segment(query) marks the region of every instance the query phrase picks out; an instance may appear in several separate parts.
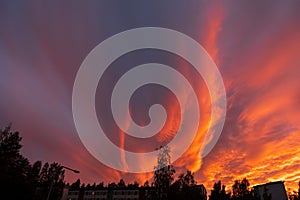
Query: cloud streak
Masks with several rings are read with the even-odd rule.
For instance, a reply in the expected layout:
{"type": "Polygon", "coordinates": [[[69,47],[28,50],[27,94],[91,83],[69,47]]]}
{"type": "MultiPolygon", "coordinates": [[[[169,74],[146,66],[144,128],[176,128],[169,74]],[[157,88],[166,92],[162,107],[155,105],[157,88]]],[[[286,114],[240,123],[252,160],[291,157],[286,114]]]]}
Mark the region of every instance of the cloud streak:
{"type": "MultiPolygon", "coordinates": [[[[138,179],[141,183],[151,178],[152,174],[126,174],[110,169],[93,158],[82,145],[77,134],[72,120],[71,99],[73,82],[77,71],[83,59],[91,49],[106,38],[121,31],[135,27],[148,26],[159,26],[171,28],[186,33],[201,43],[217,64],[223,77],[226,88],[228,105],[227,117],[221,137],[212,152],[202,160],[199,156],[199,151],[208,127],[210,114],[209,107],[211,103],[204,82],[189,69],[189,64],[182,60],[169,56],[170,64],[176,64],[183,74],[198,88],[201,111],[201,126],[193,143],[187,152],[175,164],[179,173],[187,169],[194,171],[198,182],[204,183],[209,189],[215,181],[220,179],[227,185],[232,184],[234,179],[249,178],[252,184],[260,184],[268,181],[285,180],[288,187],[295,187],[300,177],[300,153],[299,149],[300,111],[300,67],[300,50],[299,1],[274,1],[271,5],[266,2],[250,2],[220,3],[204,1],[182,5],[175,3],[167,14],[164,9],[168,7],[168,3],[145,5],[141,8],[156,8],[155,14],[149,11],[137,12],[139,4],[133,5],[124,3],[122,11],[109,3],[82,5],[76,2],[72,5],[63,5],[54,13],[55,4],[45,5],[33,2],[32,6],[7,4],[0,9],[1,21],[0,54],[0,91],[2,95],[0,106],[0,125],[5,125],[12,121],[14,128],[20,131],[23,137],[24,153],[34,160],[39,159],[45,161],[54,160],[81,170],[80,178],[87,183],[102,180],[107,182],[118,181],[121,177],[128,181],[138,179]]],[[[172,107],[173,101],[167,101],[170,96],[166,95],[161,99],[170,111],[170,120],[166,129],[173,130],[172,121],[176,122],[177,108],[172,107]]],[[[111,135],[123,137],[114,138],[117,144],[126,149],[128,139],[121,133],[117,132],[111,135]]],[[[155,141],[159,142],[172,137],[173,133],[166,135],[160,134],[155,141]]],[[[78,177],[70,173],[67,177],[69,181],[73,181],[78,177]]],[[[150,149],[155,144],[154,140],[144,147],[150,149]]],[[[141,55],[138,59],[147,61],[148,57],[141,55]]],[[[154,58],[167,62],[156,55],[150,55],[154,58]]],[[[122,162],[126,165],[126,157],[122,162]]]]}

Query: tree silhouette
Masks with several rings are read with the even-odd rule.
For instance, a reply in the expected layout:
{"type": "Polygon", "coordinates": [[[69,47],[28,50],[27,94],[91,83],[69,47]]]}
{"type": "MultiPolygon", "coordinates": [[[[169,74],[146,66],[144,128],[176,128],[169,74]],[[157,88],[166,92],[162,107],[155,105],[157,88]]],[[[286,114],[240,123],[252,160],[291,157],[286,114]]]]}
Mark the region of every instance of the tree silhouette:
{"type": "MultiPolygon", "coordinates": [[[[62,166],[57,163],[45,163],[43,166],[41,161],[36,161],[31,165],[27,158],[20,154],[21,144],[22,139],[17,131],[11,131],[11,125],[5,128],[0,130],[0,187],[1,199],[46,200],[47,198],[53,200],[60,200],[64,186],[64,171],[62,166]]],[[[98,190],[105,189],[111,191],[117,189],[139,189],[148,191],[147,199],[168,200],[166,199],[175,200],[207,200],[206,188],[202,185],[197,185],[192,172],[188,171],[184,174],[180,174],[174,183],[175,170],[171,163],[170,150],[168,146],[164,147],[160,147],[154,174],[152,186],[147,180],[142,187],[136,182],[126,185],[122,178],[118,183],[109,183],[106,187],[102,181],[97,186],[96,184],[90,185],[81,184],[80,178],[70,186],[71,190],[79,190],[80,195],[85,190],[98,190]]],[[[232,193],[226,193],[224,185],[219,181],[215,183],[208,200],[257,200],[254,196],[254,192],[248,180],[245,178],[242,180],[236,180],[232,186],[232,193]]],[[[289,200],[299,200],[300,188],[300,181],[298,192],[289,193],[289,200]]],[[[271,200],[272,196],[268,192],[266,187],[263,194],[263,200],[271,200]]],[[[110,196],[112,193],[108,193],[110,196]]]]}
{"type": "Polygon", "coordinates": [[[195,182],[194,177],[192,173],[190,172],[192,171],[187,171],[186,174],[183,174],[179,175],[178,180],[177,180],[180,184],[181,188],[190,187],[194,186],[196,184],[196,180],[195,182]]]}
{"type": "Polygon", "coordinates": [[[40,173],[42,165],[42,162],[40,161],[36,161],[36,162],[32,164],[31,168],[29,170],[27,178],[29,183],[31,184],[32,191],[30,192],[32,192],[35,199],[37,199],[37,189],[39,185],[40,173]]]}
{"type": "Polygon", "coordinates": [[[171,164],[170,150],[168,146],[163,146],[165,147],[160,147],[157,162],[157,166],[153,167],[155,168],[154,177],[154,182],[153,184],[155,188],[155,190],[151,192],[150,196],[152,196],[148,198],[153,199],[158,199],[162,200],[167,199],[167,193],[174,179],[175,170],[173,166],[171,164]]]}
{"type": "Polygon", "coordinates": [[[118,188],[125,188],[126,186],[125,181],[122,179],[121,178],[118,184],[118,188]]]}
{"type": "Polygon", "coordinates": [[[24,157],[20,154],[20,150],[22,146],[20,142],[22,138],[19,136],[19,132],[15,132],[11,130],[11,126],[10,125],[5,128],[1,130],[0,139],[0,181],[1,195],[5,199],[32,199],[34,192],[34,188],[27,177],[28,177],[31,167],[28,159],[24,157]],[[11,193],[12,188],[18,188],[18,192],[11,193]]]}
{"type": "Polygon", "coordinates": [[[147,179],[143,185],[144,188],[149,188],[150,186],[149,181],[147,179]]]}
{"type": "Polygon", "coordinates": [[[108,184],[108,189],[117,189],[118,187],[119,186],[115,183],[113,182],[108,184]]]}
{"type": "Polygon", "coordinates": [[[73,183],[72,183],[70,187],[71,187],[72,190],[79,190],[80,188],[81,183],[80,179],[78,179],[73,183]]]}
{"type": "Polygon", "coordinates": [[[139,183],[135,181],[133,182],[135,183],[129,183],[127,186],[128,189],[138,189],[139,187],[139,183]]]}
{"type": "Polygon", "coordinates": [[[194,179],[194,175],[190,172],[192,171],[187,171],[186,174],[181,174],[179,175],[177,180],[172,184],[169,190],[168,197],[168,199],[177,200],[183,200],[187,199],[192,200],[206,200],[207,198],[206,190],[203,185],[198,186],[197,184],[196,186],[196,182],[194,179]]]}
{"type": "Polygon", "coordinates": [[[298,183],[298,199],[300,199],[300,180],[298,183]]]}
{"type": "Polygon", "coordinates": [[[209,200],[229,200],[230,198],[230,194],[226,193],[225,189],[225,185],[222,185],[221,181],[216,182],[218,183],[214,183],[213,189],[211,191],[211,195],[209,196],[209,200]]]}
{"type": "Polygon", "coordinates": [[[36,199],[42,200],[47,199],[48,195],[49,195],[49,199],[54,199],[52,200],[60,199],[63,191],[64,185],[64,172],[63,168],[59,164],[54,162],[50,164],[46,162],[43,166],[40,171],[39,178],[38,186],[36,190],[36,199]]]}
{"type": "Polygon", "coordinates": [[[298,193],[297,191],[293,191],[293,193],[290,193],[288,194],[289,200],[299,200],[300,198],[300,180],[298,183],[298,193]]]}
{"type": "Polygon", "coordinates": [[[96,185],[96,188],[97,190],[105,188],[104,187],[104,182],[98,182],[100,183],[96,185]]]}
{"type": "Polygon", "coordinates": [[[11,125],[10,125],[0,131],[0,186],[1,198],[6,199],[15,199],[32,200],[36,199],[41,200],[46,199],[49,190],[52,182],[53,192],[51,198],[52,200],[60,199],[64,185],[63,179],[64,179],[62,167],[56,163],[52,163],[49,168],[49,164],[47,163],[42,167],[41,161],[37,161],[31,165],[27,158],[26,158],[20,154],[20,150],[22,147],[21,142],[22,138],[20,137],[19,132],[13,131],[11,129],[11,125]]]}
{"type": "Polygon", "coordinates": [[[237,200],[255,200],[254,193],[252,189],[250,188],[250,184],[248,180],[245,177],[242,181],[238,180],[236,180],[232,187],[232,198],[230,199],[237,200]]]}

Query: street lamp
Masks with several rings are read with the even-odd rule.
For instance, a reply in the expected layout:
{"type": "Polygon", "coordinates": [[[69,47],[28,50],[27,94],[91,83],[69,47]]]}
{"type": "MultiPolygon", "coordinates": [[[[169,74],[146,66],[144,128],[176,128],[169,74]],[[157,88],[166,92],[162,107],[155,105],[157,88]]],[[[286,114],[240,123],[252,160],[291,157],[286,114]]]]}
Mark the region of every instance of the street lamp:
{"type": "MultiPolygon", "coordinates": [[[[63,168],[61,169],[66,169],[73,172],[74,173],[79,174],[77,173],[81,173],[79,171],[65,166],[60,166],[63,168]]],[[[50,196],[53,186],[54,180],[52,180],[49,191],[47,196],[47,200],[49,200],[50,196]]]]}
{"type": "Polygon", "coordinates": [[[66,169],[78,174],[79,173],[81,172],[79,171],[65,166],[62,166],[63,169],[66,169]]]}

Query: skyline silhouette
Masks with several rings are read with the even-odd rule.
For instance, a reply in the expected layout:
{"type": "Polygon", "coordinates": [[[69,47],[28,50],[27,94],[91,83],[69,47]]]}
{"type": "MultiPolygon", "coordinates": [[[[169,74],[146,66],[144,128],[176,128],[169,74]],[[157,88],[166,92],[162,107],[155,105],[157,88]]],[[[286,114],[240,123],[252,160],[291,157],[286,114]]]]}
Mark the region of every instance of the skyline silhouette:
{"type": "Polygon", "coordinates": [[[203,184],[197,182],[194,177],[194,173],[187,171],[178,175],[170,162],[170,150],[168,146],[160,147],[155,170],[151,179],[142,184],[135,181],[132,183],[126,183],[122,178],[118,183],[112,182],[105,183],[101,180],[92,184],[88,183],[82,183],[79,178],[73,183],[67,183],[64,179],[65,170],[69,170],[76,174],[80,173],[79,171],[54,162],[50,164],[46,161],[43,165],[41,161],[36,161],[31,164],[20,152],[22,138],[18,132],[12,130],[11,125],[1,129],[0,138],[0,178],[1,194],[2,198],[32,200],[50,200],[64,200],[66,199],[70,200],[95,199],[95,198],[108,199],[124,198],[129,199],[168,200],[166,199],[179,200],[187,199],[192,200],[196,199],[207,200],[243,200],[280,200],[284,199],[295,200],[299,200],[300,180],[298,183],[299,186],[298,191],[286,191],[283,181],[274,182],[252,186],[246,177],[241,180],[235,180],[231,188],[224,185],[221,181],[215,182],[213,187],[209,193],[203,184]],[[11,193],[11,188],[19,188],[21,192],[11,193]]]}

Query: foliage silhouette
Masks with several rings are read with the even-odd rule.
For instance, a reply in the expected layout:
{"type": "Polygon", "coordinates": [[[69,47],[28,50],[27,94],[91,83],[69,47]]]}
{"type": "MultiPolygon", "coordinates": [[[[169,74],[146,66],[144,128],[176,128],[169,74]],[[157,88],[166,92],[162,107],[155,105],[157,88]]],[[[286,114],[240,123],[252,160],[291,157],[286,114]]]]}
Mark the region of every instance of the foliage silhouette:
{"type": "Polygon", "coordinates": [[[253,189],[250,186],[250,185],[249,181],[245,178],[240,181],[241,180],[236,180],[232,186],[232,194],[231,199],[234,200],[256,200],[253,189]]]}
{"type": "Polygon", "coordinates": [[[51,194],[51,199],[55,200],[61,198],[62,191],[64,186],[64,172],[61,166],[57,163],[53,163],[51,164],[45,163],[43,167],[41,161],[37,161],[31,165],[28,159],[21,155],[20,151],[22,147],[21,142],[22,138],[20,137],[19,132],[11,130],[11,124],[0,131],[0,188],[1,198],[5,199],[42,200],[47,199],[47,195],[52,182],[53,190],[51,194]]]}
{"type": "Polygon", "coordinates": [[[294,191],[291,193],[289,193],[288,198],[289,196],[289,200],[300,200],[300,180],[298,183],[298,191],[296,191],[298,192],[294,191]]]}
{"type": "Polygon", "coordinates": [[[230,198],[230,193],[226,193],[225,186],[226,185],[222,185],[221,181],[216,182],[218,183],[214,183],[213,190],[212,188],[211,193],[209,197],[209,200],[229,200],[230,198]]]}
{"type": "Polygon", "coordinates": [[[160,147],[157,162],[157,166],[155,166],[154,178],[154,182],[153,184],[156,190],[152,191],[150,199],[156,199],[163,200],[168,199],[167,197],[167,193],[174,179],[175,170],[173,166],[171,165],[170,156],[170,150],[168,146],[163,146],[165,147],[160,147]]]}
{"type": "Polygon", "coordinates": [[[197,185],[195,180],[194,179],[194,175],[190,172],[192,171],[187,171],[186,174],[181,174],[179,175],[177,180],[172,184],[168,193],[168,199],[181,200],[187,199],[192,200],[205,200],[207,199],[207,195],[205,187],[202,185],[197,185]]]}
{"type": "MultiPolygon", "coordinates": [[[[43,166],[42,161],[37,161],[31,164],[27,158],[21,155],[20,151],[22,147],[21,143],[22,139],[17,131],[12,131],[10,125],[0,131],[0,187],[1,199],[9,199],[13,200],[17,199],[28,200],[46,200],[48,193],[51,200],[60,200],[64,186],[64,171],[62,166],[55,162],[50,164],[46,162],[43,166]],[[51,187],[51,194],[49,192],[51,187]]],[[[121,189],[148,190],[147,199],[152,200],[156,199],[159,200],[186,200],[206,200],[207,196],[205,186],[197,184],[194,178],[194,174],[189,170],[184,174],[180,174],[174,182],[175,170],[170,161],[170,149],[166,146],[160,148],[157,163],[155,170],[152,184],[147,181],[141,186],[136,182],[128,184],[122,179],[117,183],[110,183],[105,187],[103,182],[96,184],[81,184],[80,178],[68,187],[72,190],[77,190],[81,191],[88,190],[99,190],[106,189],[110,190],[121,189]]],[[[231,193],[226,192],[224,185],[219,181],[214,185],[209,196],[209,200],[257,200],[254,196],[254,192],[248,180],[245,178],[242,180],[236,180],[232,186],[231,193]]],[[[300,181],[299,184],[299,190],[289,194],[289,200],[299,200],[300,188],[300,181]]],[[[263,200],[272,200],[272,196],[265,190],[263,196],[263,200]]]]}

